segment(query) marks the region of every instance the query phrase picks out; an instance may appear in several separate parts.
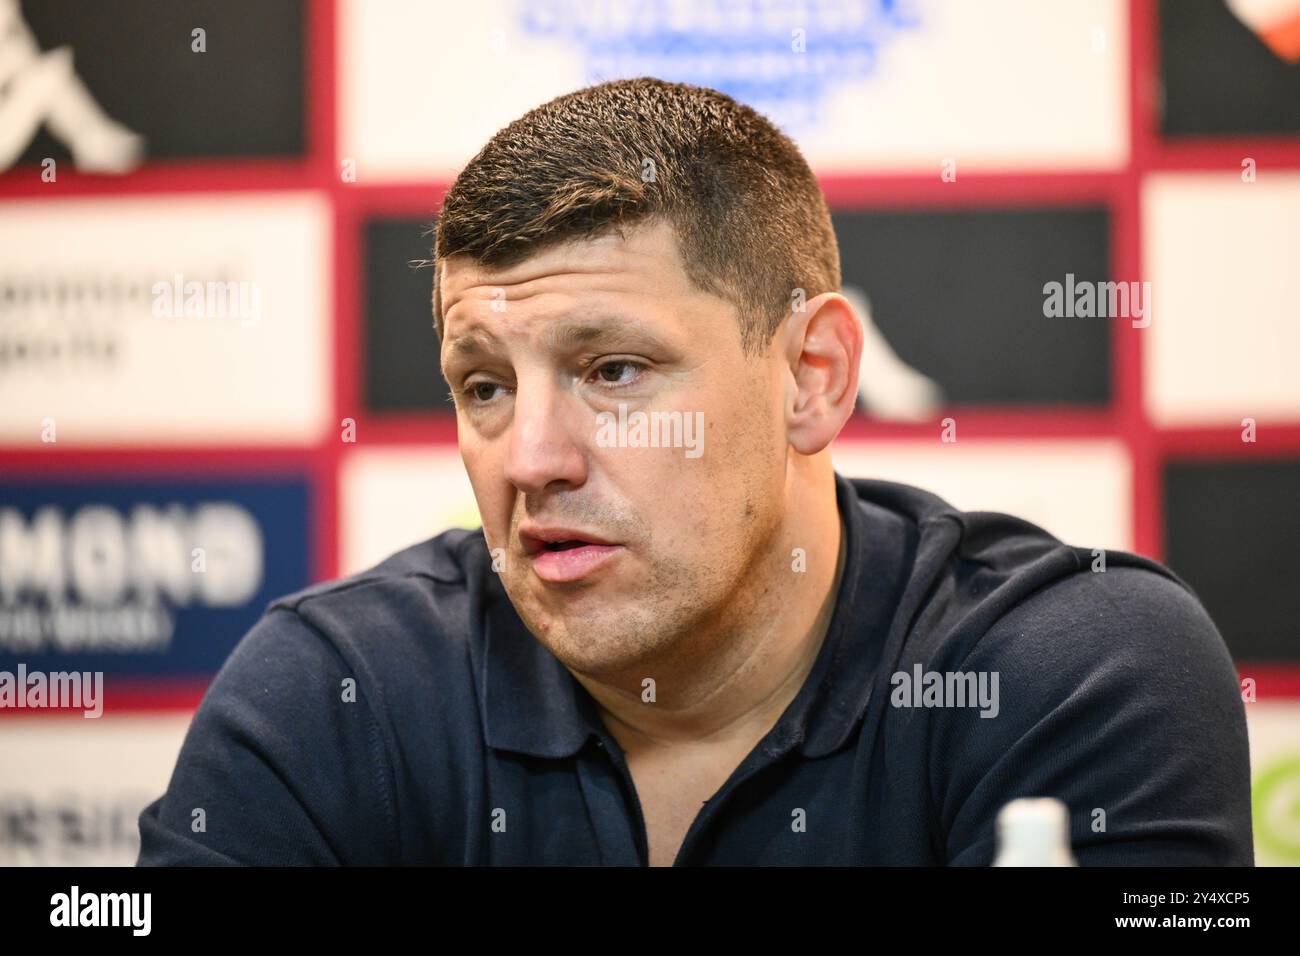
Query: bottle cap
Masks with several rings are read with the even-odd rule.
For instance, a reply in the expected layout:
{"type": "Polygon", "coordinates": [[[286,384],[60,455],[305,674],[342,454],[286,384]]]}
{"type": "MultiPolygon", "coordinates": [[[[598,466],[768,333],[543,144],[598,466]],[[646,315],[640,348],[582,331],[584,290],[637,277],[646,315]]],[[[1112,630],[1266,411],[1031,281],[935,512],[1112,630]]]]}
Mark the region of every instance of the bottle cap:
{"type": "Polygon", "coordinates": [[[1068,809],[1060,799],[1049,797],[1016,799],[1005,805],[999,813],[996,824],[998,849],[994,866],[1076,866],[1070,851],[1068,809]]]}

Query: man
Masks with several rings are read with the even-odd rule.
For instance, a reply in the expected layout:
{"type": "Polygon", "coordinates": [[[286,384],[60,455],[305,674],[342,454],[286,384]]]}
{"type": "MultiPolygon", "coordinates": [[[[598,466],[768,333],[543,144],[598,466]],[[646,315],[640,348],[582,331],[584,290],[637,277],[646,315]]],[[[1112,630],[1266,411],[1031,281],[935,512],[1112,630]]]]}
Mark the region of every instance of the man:
{"type": "Polygon", "coordinates": [[[1216,628],[1184,583],[1156,562],[1114,551],[1096,573],[1093,554],[1012,516],[957,511],[921,488],[838,476],[828,449],[854,408],[863,330],[840,288],[837,245],[820,188],[793,143],[759,115],[716,91],[642,79],[603,84],[552,100],[501,130],[462,172],[444,200],[435,247],[434,310],[445,376],[455,395],[460,448],[484,527],[447,532],[396,554],[373,569],[274,601],[215,679],[194,720],[168,791],[141,814],[141,864],[990,864],[998,810],[1019,796],[1064,800],[1074,855],[1083,864],[1252,864],[1246,729],[1233,666],[1216,628]]]}

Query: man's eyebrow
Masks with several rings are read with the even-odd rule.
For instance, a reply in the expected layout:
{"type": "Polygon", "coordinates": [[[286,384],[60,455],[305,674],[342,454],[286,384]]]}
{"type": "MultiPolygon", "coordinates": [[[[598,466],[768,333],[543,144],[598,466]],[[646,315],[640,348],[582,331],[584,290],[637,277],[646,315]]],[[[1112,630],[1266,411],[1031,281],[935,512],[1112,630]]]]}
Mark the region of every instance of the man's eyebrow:
{"type": "Polygon", "coordinates": [[[485,335],[478,331],[473,331],[457,337],[447,345],[447,359],[460,358],[474,358],[487,354],[491,350],[485,335]]]}
{"type": "Polygon", "coordinates": [[[565,320],[559,320],[547,329],[545,338],[548,348],[554,351],[561,351],[579,346],[599,344],[606,346],[621,344],[635,344],[660,341],[660,337],[635,320],[618,316],[601,316],[592,318],[565,320]]]}

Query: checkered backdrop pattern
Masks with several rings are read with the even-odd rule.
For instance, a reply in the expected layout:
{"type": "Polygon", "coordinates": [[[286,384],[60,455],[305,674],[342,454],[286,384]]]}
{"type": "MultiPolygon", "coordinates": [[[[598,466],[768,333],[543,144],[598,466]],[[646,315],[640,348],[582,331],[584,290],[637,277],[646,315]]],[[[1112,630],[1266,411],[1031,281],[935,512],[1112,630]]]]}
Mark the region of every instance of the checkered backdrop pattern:
{"type": "Polygon", "coordinates": [[[1018,513],[1074,544],[1133,550],[1165,561],[1198,590],[1238,661],[1250,720],[1260,862],[1300,863],[1300,838],[1284,806],[1300,780],[1300,597],[1289,560],[1300,530],[1300,10],[1296,3],[1225,0],[864,0],[784,5],[755,0],[643,3],[490,0],[465,8],[402,0],[304,0],[105,4],[47,0],[0,5],[9,38],[0,58],[0,308],[0,670],[103,671],[105,714],[0,709],[0,863],[128,862],[135,857],[135,814],[164,788],[190,716],[212,674],[273,596],[362,568],[407,544],[477,519],[439,366],[429,307],[431,226],[454,174],[508,120],[555,95],[601,79],[648,74],[720,87],[772,116],[798,141],[820,178],[837,224],[845,287],[871,328],[861,407],[834,447],[841,472],[918,483],[965,509],[1018,513]],[[1075,291],[1111,281],[1133,295],[1122,315],[1089,313],[1075,291]],[[231,293],[218,304],[204,297],[212,282],[231,293]]]}

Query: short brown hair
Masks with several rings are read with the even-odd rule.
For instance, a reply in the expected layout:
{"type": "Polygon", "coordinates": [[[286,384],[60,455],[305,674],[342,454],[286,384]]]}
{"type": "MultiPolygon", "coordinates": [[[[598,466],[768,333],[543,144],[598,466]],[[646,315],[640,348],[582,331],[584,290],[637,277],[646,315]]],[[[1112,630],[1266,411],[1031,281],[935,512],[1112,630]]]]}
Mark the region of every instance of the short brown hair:
{"type": "Polygon", "coordinates": [[[433,311],[439,337],[443,331],[437,264],[459,252],[488,267],[509,267],[550,244],[584,238],[660,216],[672,224],[687,275],[698,288],[734,303],[740,318],[742,345],[748,354],[763,352],[791,305],[796,288],[808,298],[840,288],[839,254],[829,212],[815,177],[794,143],[762,115],[716,90],[645,77],[607,82],[563,95],[526,113],[496,133],[462,171],[446,195],[436,228],[433,311]]]}

